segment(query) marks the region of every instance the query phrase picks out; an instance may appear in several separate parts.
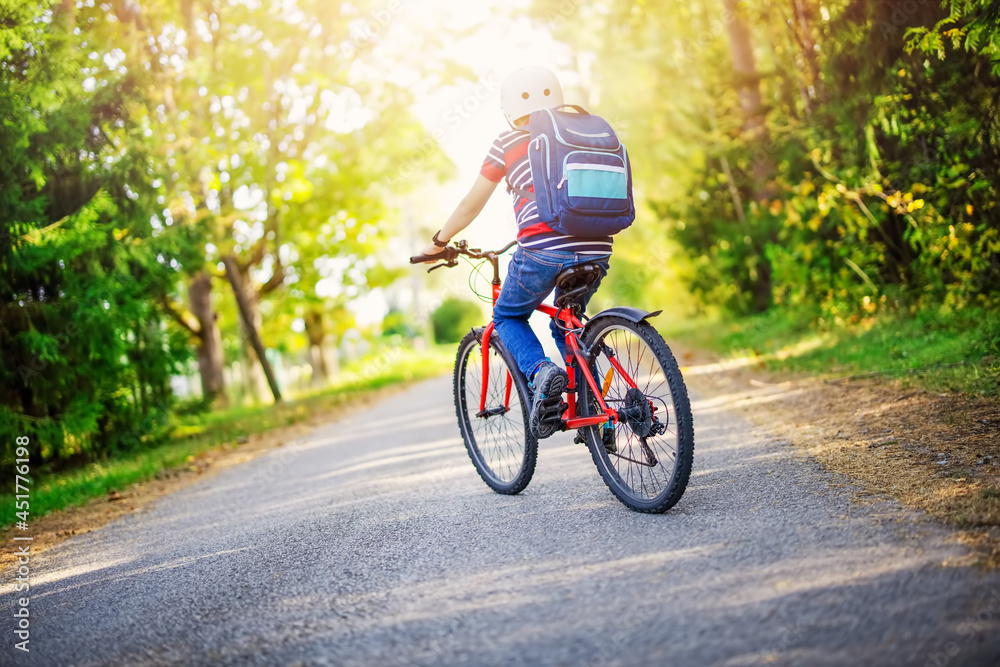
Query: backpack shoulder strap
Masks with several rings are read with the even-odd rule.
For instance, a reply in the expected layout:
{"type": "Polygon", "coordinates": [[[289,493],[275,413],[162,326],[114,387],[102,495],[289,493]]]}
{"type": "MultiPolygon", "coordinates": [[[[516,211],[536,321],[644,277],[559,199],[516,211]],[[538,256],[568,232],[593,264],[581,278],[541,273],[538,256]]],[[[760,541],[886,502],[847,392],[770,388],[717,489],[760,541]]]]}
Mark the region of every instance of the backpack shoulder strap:
{"type": "MultiPolygon", "coordinates": [[[[516,194],[520,197],[531,201],[535,201],[535,194],[526,190],[514,186],[509,179],[506,173],[504,177],[507,184],[507,192],[516,194]]],[[[526,125],[525,129],[527,129],[526,125]]]]}
{"type": "Polygon", "coordinates": [[[535,194],[526,190],[514,186],[505,175],[505,179],[507,183],[507,189],[508,193],[514,193],[521,197],[530,201],[535,201],[535,194]]]}

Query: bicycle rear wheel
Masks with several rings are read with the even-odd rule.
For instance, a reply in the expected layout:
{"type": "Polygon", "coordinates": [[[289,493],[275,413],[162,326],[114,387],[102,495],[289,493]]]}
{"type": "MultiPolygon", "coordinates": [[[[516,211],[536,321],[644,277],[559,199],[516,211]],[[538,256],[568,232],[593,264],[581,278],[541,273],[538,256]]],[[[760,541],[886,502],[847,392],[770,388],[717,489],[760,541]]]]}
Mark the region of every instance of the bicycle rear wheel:
{"type": "MultiPolygon", "coordinates": [[[[608,316],[596,319],[589,326],[583,342],[591,352],[589,363],[608,406],[619,412],[612,439],[603,424],[583,429],[596,466],[608,487],[618,499],[633,510],[660,514],[676,504],[685,491],[693,464],[694,432],[689,399],[677,362],[659,333],[651,325],[608,316]]],[[[580,410],[587,416],[601,414],[590,386],[584,382],[581,386],[580,410]]]]}
{"type": "Polygon", "coordinates": [[[494,333],[491,339],[485,410],[481,410],[481,394],[483,390],[483,366],[482,347],[476,334],[470,331],[460,343],[456,359],[454,381],[455,403],[460,428],[467,451],[477,471],[487,485],[499,494],[512,495],[521,492],[531,480],[537,462],[537,440],[531,435],[528,423],[530,408],[527,382],[509,353],[494,333]]]}

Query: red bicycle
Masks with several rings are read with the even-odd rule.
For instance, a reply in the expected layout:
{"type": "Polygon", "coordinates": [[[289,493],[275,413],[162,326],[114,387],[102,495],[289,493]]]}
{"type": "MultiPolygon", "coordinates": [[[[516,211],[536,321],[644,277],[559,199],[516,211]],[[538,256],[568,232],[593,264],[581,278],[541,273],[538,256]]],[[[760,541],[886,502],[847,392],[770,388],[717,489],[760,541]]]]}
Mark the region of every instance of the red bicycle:
{"type": "MultiPolygon", "coordinates": [[[[639,512],[661,513],[675,505],[684,493],[693,465],[694,433],[689,398],[678,364],[664,340],[647,321],[660,313],[625,307],[610,308],[588,319],[575,300],[588,291],[601,275],[598,265],[585,263],[565,269],[556,277],[560,293],[554,307],[543,303],[537,309],[556,321],[566,340],[568,382],[560,428],[578,430],[576,443],[586,443],[600,474],[613,494],[628,507],[639,512]]],[[[454,396],[459,425],[467,451],[478,473],[489,487],[500,494],[517,494],[528,486],[536,467],[538,444],[528,425],[532,400],[529,384],[490,324],[471,330],[459,344],[454,375],[454,396]]],[[[488,261],[493,267],[492,300],[494,307],[501,291],[499,257],[516,245],[516,241],[497,251],[481,251],[460,240],[437,255],[411,257],[411,263],[442,260],[427,271],[457,266],[459,256],[488,261]]]]}

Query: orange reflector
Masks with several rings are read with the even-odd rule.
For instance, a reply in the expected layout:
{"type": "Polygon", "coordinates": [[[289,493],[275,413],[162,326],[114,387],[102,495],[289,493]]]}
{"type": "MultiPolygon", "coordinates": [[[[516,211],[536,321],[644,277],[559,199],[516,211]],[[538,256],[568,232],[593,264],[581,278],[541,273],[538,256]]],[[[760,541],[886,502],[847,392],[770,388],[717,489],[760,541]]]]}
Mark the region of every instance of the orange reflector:
{"type": "Polygon", "coordinates": [[[606,398],[608,392],[613,378],[614,368],[609,368],[605,377],[602,389],[602,398],[606,398]]]}

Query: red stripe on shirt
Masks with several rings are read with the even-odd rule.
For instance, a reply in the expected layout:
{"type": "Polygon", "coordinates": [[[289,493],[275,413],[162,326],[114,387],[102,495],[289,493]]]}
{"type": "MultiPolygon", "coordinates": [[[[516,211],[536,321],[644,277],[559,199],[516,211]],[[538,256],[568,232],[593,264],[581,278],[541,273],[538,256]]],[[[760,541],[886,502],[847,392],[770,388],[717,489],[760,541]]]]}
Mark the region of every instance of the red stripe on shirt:
{"type": "Polygon", "coordinates": [[[530,236],[542,233],[550,233],[554,231],[546,223],[538,223],[522,229],[518,231],[517,238],[520,239],[527,236],[530,236]]]}

